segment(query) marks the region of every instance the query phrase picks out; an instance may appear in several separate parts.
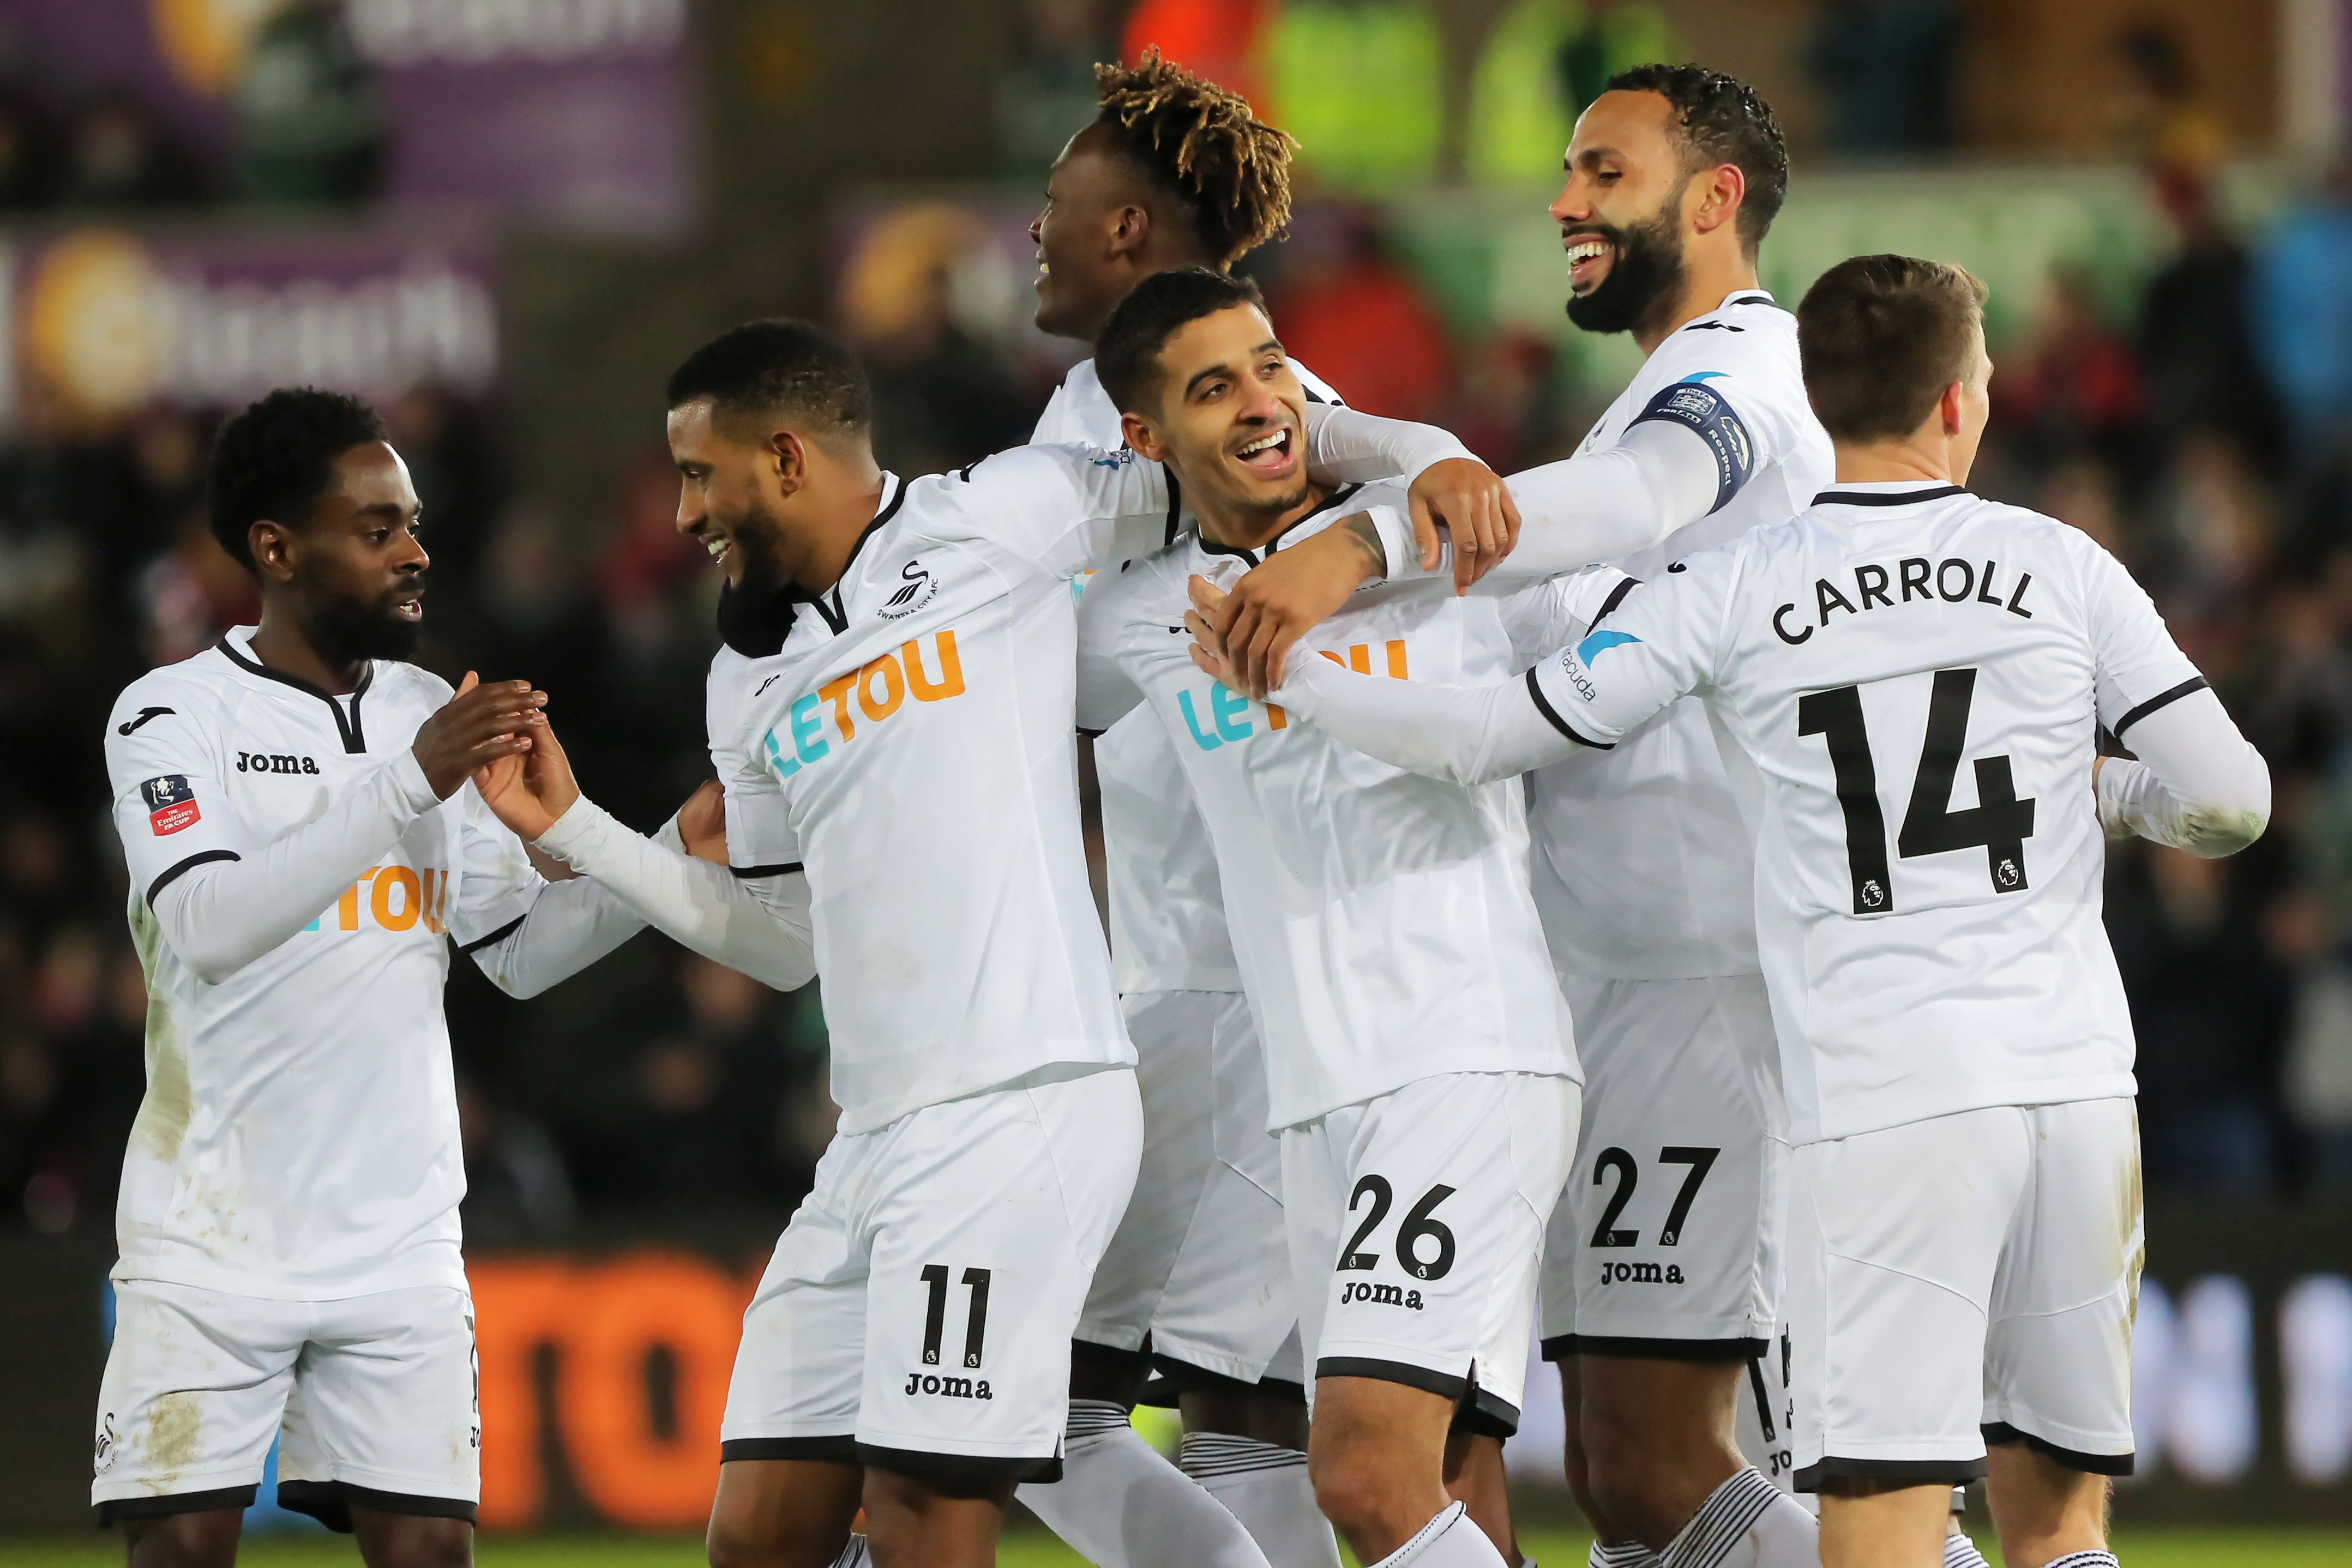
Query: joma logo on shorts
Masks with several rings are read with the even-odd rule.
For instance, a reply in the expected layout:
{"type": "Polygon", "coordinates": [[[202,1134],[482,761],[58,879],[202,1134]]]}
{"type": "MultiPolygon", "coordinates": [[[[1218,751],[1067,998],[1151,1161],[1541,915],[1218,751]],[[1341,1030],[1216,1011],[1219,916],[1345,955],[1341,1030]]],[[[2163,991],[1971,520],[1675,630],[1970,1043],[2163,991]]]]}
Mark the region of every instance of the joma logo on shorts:
{"type": "Polygon", "coordinates": [[[1603,1262],[1601,1267],[1601,1283],[1659,1283],[1677,1285],[1686,1282],[1678,1265],[1663,1266],[1654,1263],[1603,1262]]]}
{"type": "Polygon", "coordinates": [[[1342,1287],[1341,1304],[1361,1301],[1375,1304],[1399,1306],[1416,1311],[1424,1310],[1421,1292],[1384,1283],[1350,1282],[1342,1287]]]}
{"type": "Polygon", "coordinates": [[[908,1386],[903,1392],[908,1396],[925,1395],[968,1399],[993,1400],[989,1382],[960,1376],[922,1374],[910,1374],[908,1386]]]}

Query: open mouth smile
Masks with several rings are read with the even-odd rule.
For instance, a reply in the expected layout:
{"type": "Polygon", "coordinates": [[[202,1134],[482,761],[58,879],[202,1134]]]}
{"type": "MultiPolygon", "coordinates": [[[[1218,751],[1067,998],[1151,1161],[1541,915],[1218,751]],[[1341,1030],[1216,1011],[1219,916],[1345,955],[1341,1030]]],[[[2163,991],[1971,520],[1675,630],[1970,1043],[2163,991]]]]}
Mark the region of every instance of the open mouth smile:
{"type": "Polygon", "coordinates": [[[1599,235],[1587,234],[1569,236],[1563,239],[1563,247],[1569,259],[1571,286],[1580,289],[1597,284],[1606,274],[1616,249],[1610,241],[1599,235]]]}

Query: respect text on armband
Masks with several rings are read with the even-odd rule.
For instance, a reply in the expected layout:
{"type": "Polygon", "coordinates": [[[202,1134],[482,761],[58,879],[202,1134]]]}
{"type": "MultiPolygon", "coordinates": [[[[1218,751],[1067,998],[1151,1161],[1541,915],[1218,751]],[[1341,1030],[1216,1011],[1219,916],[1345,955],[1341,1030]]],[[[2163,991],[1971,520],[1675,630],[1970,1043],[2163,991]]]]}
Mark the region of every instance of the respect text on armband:
{"type": "Polygon", "coordinates": [[[783,722],[769,729],[762,739],[768,766],[780,779],[829,758],[838,747],[855,743],[862,727],[868,729],[892,719],[910,696],[919,704],[961,697],[967,688],[952,629],[911,641],[802,695],[791,705],[783,722]]]}

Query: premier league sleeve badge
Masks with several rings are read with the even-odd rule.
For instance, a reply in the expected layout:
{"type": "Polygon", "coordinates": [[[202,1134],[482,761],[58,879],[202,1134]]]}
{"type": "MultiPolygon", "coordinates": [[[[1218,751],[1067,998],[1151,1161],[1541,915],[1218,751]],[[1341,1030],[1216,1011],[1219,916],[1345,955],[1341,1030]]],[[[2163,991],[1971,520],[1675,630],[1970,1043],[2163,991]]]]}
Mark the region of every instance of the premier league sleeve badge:
{"type": "Polygon", "coordinates": [[[185,777],[181,775],[164,775],[143,781],[140,788],[150,814],[151,828],[156,836],[164,836],[178,832],[201,821],[201,812],[185,777]]]}

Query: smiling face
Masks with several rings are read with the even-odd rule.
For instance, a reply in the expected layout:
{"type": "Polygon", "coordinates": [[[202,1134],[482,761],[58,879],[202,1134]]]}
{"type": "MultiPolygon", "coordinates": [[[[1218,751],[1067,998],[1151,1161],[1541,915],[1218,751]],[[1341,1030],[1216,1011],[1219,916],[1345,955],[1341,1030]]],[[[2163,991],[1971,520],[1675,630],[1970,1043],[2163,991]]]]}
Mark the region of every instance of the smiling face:
{"type": "Polygon", "coordinates": [[[266,585],[291,594],[291,609],[310,644],[331,664],[376,658],[406,659],[415,647],[424,616],[422,576],[431,562],[417,538],[420,505],[405,463],[388,444],[378,441],[356,444],[337,455],[329,488],[313,503],[307,521],[291,528],[274,521],[256,522],[249,536],[256,565],[266,585]]]}
{"type": "Polygon", "coordinates": [[[1659,92],[1618,90],[1603,93],[1580,115],[1565,158],[1567,183],[1549,210],[1559,227],[1570,263],[1570,298],[1567,309],[1571,320],[1586,330],[1608,332],[1633,329],[1654,312],[1669,306],[1684,277],[1684,207],[1692,179],[1672,104],[1659,92]]]}
{"type": "Polygon", "coordinates": [[[1048,334],[1090,342],[1136,277],[1129,246],[1121,246],[1122,225],[1131,226],[1146,208],[1133,172],[1117,152],[1110,130],[1097,121],[1074,136],[1049,172],[1045,204],[1029,229],[1038,260],[1036,327],[1048,334]]]}
{"type": "Polygon", "coordinates": [[[675,527],[702,545],[735,591],[744,591],[747,580],[777,576],[782,539],[777,507],[782,503],[781,464],[773,447],[738,439],[717,424],[712,400],[701,397],[670,411],[667,421],[668,443],[682,481],[675,527]]]}
{"type": "Polygon", "coordinates": [[[1169,337],[1158,356],[1158,394],[1149,415],[1129,413],[1125,420],[1128,441],[1142,456],[1165,462],[1175,472],[1206,527],[1221,513],[1245,526],[1278,517],[1305,502],[1308,490],[1304,456],[1305,393],[1265,315],[1254,305],[1237,305],[1190,321],[1169,337]]]}

